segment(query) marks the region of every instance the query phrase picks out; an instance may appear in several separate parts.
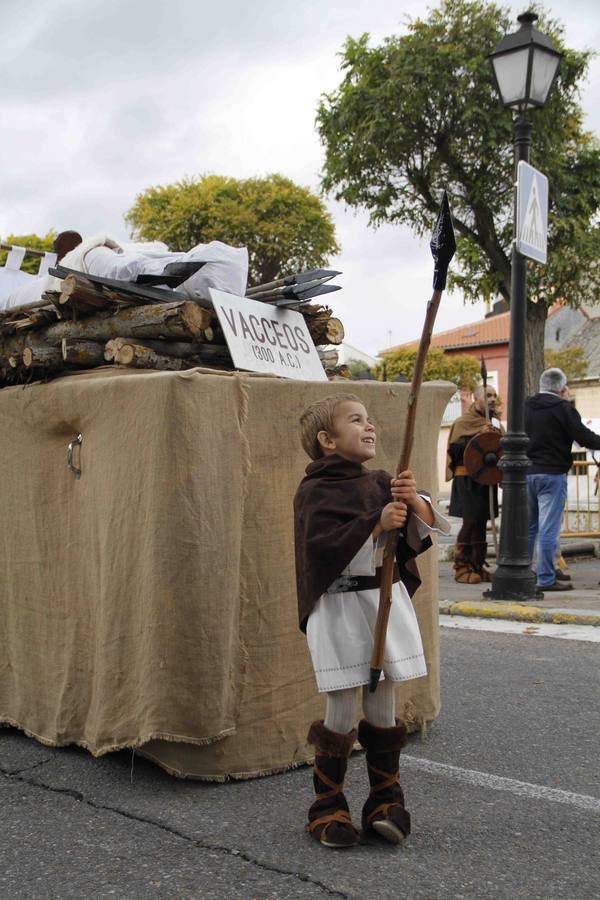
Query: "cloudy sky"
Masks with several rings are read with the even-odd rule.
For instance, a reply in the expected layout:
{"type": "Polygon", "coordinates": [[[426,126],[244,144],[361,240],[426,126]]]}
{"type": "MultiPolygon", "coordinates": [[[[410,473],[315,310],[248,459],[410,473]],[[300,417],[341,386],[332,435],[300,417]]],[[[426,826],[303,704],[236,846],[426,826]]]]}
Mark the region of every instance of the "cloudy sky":
{"type": "MultiPolygon", "coordinates": [[[[389,35],[403,33],[405,17],[425,16],[429,3],[417,0],[395,4],[387,0],[259,0],[254,4],[235,0],[63,0],[31,0],[25,7],[10,0],[0,0],[3,52],[0,106],[3,136],[0,146],[0,235],[75,228],[85,235],[105,230],[119,240],[128,236],[123,217],[140,190],[206,172],[242,177],[278,172],[317,190],[323,152],[313,126],[319,95],[340,83],[338,52],[347,36],[369,32],[374,43],[389,35]]],[[[399,227],[368,228],[365,216],[328,201],[343,251],[331,264],[344,272],[332,307],[345,323],[348,342],[370,353],[419,336],[431,287],[431,258],[427,244],[399,227]]],[[[578,49],[600,47],[600,7],[595,0],[551,1],[545,7],[565,23],[567,43],[578,49]]],[[[435,328],[437,332],[482,317],[483,305],[465,306],[459,294],[445,296],[435,328]]],[[[594,60],[583,96],[587,127],[600,134],[600,61],[594,60]]],[[[516,15],[526,8],[525,4],[510,4],[516,15]]]]}

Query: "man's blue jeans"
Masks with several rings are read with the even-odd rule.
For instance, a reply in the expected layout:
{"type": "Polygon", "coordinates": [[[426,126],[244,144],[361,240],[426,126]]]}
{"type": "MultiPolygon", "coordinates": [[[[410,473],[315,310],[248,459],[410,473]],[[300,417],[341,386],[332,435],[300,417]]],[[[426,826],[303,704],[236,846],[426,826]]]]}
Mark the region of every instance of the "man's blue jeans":
{"type": "Polygon", "coordinates": [[[555,582],[555,556],[558,545],[562,519],[567,493],[567,474],[532,474],[527,476],[527,489],[529,532],[529,556],[533,560],[536,538],[538,542],[537,569],[537,584],[546,588],[555,582]]]}

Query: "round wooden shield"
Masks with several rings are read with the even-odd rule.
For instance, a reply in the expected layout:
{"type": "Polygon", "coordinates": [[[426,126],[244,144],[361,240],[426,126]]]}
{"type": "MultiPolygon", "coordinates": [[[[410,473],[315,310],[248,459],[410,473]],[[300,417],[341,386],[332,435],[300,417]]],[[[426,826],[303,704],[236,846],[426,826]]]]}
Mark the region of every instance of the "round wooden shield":
{"type": "Polygon", "coordinates": [[[474,436],[466,445],[464,455],[464,464],[470,477],[482,485],[495,485],[501,483],[502,473],[497,464],[503,453],[500,444],[501,435],[495,431],[484,431],[474,436]]]}

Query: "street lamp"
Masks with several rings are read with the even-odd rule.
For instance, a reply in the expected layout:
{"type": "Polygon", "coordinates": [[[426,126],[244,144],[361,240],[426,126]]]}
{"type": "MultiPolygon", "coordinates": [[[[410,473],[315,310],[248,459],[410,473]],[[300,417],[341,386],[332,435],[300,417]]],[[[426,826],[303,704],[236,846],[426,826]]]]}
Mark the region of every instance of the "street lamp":
{"type": "MultiPolygon", "coordinates": [[[[527,289],[527,260],[516,248],[516,201],[511,262],[511,288],[507,434],[501,439],[504,455],[500,463],[503,473],[503,494],[498,563],[487,598],[497,600],[528,601],[538,596],[529,556],[526,473],[530,464],[526,452],[528,438],[524,431],[525,369],[525,340],[527,289]]],[[[521,27],[513,34],[505,36],[490,57],[498,89],[504,106],[519,113],[513,125],[514,142],[515,180],[519,161],[528,162],[532,125],[523,116],[524,110],[544,107],[557,72],[561,57],[548,37],[532,26],[538,17],[535,13],[525,12],[517,18],[521,27]]]]}
{"type": "Polygon", "coordinates": [[[505,36],[493,53],[489,55],[497,86],[504,106],[522,113],[527,108],[541,108],[545,105],[551,88],[558,71],[561,55],[553,46],[551,39],[535,28],[532,24],[539,18],[535,13],[527,12],[517,17],[522,27],[513,34],[505,36]]]}

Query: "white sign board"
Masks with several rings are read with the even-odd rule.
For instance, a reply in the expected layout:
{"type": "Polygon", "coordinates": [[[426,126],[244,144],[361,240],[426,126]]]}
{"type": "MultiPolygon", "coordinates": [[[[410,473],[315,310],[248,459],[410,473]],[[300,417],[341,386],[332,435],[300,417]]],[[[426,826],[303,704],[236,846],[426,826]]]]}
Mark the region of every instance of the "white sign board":
{"type": "Polygon", "coordinates": [[[542,263],[546,263],[547,255],[548,193],[548,178],[524,161],[519,161],[517,169],[517,202],[516,249],[521,254],[542,263]]]}
{"type": "Polygon", "coordinates": [[[294,379],[314,381],[326,381],[327,377],[302,315],[298,312],[237,296],[211,288],[210,295],[234,363],[237,368],[264,373],[269,373],[294,379]]]}

